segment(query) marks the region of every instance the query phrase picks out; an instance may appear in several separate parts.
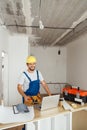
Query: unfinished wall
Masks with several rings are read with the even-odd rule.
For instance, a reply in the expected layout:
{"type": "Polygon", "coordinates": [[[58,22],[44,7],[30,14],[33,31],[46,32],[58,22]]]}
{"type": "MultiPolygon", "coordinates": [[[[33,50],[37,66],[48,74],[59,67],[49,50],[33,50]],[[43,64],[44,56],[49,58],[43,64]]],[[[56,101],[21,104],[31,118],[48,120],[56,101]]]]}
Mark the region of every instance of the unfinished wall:
{"type": "Polygon", "coordinates": [[[73,85],[78,86],[84,89],[87,89],[87,33],[83,34],[83,35],[79,37],[71,43],[67,45],[67,82],[71,83],[73,85]]]}

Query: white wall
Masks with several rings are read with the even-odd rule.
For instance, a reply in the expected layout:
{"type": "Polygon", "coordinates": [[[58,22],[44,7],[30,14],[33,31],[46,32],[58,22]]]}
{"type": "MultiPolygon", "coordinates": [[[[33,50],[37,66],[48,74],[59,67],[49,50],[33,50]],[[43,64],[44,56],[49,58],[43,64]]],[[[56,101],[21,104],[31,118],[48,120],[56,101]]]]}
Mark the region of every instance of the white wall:
{"type": "MultiPolygon", "coordinates": [[[[59,48],[57,47],[46,47],[48,48],[40,47],[32,47],[31,46],[30,51],[31,54],[36,56],[37,60],[37,70],[38,68],[41,72],[46,82],[66,82],[66,48],[64,47],[62,48],[61,46],[61,55],[58,55],[58,52],[59,48]]],[[[52,92],[56,90],[52,89],[52,88],[56,86],[52,85],[52,87],[50,87],[52,90],[52,92]]],[[[57,90],[56,92],[58,91],[58,87],[57,86],[57,90]]]]}
{"type": "Polygon", "coordinates": [[[20,75],[26,68],[26,58],[28,54],[28,37],[24,35],[12,35],[14,36],[10,36],[9,39],[9,105],[16,104],[16,103],[20,103],[22,101],[22,97],[20,95],[17,90],[17,87],[18,79],[20,75]]]}
{"type": "Polygon", "coordinates": [[[3,50],[8,56],[8,39],[9,33],[5,27],[3,26],[1,26],[0,29],[0,99],[3,92],[3,88],[2,77],[2,61],[1,54],[3,50]]]}
{"type": "Polygon", "coordinates": [[[87,89],[87,33],[84,34],[75,40],[71,43],[67,45],[67,82],[71,83],[73,85],[81,87],[79,88],[87,89]]]}
{"type": "Polygon", "coordinates": [[[6,57],[3,61],[1,57],[0,55],[0,98],[1,100],[1,96],[3,93],[4,99],[5,106],[6,105],[10,104],[8,105],[16,104],[17,102],[21,102],[21,97],[19,93],[17,91],[17,84],[18,78],[20,74],[26,67],[25,61],[28,54],[28,48],[29,50],[28,41],[28,37],[24,35],[13,34],[15,35],[11,36],[11,35],[5,27],[0,27],[0,54],[1,56],[1,52],[4,51],[5,53],[5,57],[6,57]],[[4,65],[4,71],[2,71],[2,62],[4,65]]]}

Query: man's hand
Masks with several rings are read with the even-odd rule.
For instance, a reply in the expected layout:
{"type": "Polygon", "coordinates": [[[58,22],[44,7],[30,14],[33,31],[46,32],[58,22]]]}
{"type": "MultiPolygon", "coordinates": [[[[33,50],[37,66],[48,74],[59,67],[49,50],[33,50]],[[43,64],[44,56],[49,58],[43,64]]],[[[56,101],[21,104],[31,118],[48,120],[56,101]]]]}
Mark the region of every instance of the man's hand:
{"type": "Polygon", "coordinates": [[[31,101],[30,102],[33,100],[32,99],[30,96],[25,95],[24,97],[24,101],[27,102],[31,101]]]}
{"type": "Polygon", "coordinates": [[[33,105],[33,101],[31,97],[26,95],[24,97],[24,104],[28,106],[29,106],[33,105]]]}

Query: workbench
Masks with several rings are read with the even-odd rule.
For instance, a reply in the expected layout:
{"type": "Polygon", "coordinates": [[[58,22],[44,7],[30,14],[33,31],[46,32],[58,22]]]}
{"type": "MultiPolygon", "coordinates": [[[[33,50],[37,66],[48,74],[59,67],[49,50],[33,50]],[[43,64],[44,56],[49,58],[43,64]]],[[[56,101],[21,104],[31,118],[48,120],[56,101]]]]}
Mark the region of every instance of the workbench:
{"type": "MultiPolygon", "coordinates": [[[[36,109],[34,111],[35,116],[34,117],[31,121],[17,123],[1,124],[0,125],[0,130],[5,129],[12,128],[23,125],[25,124],[26,126],[26,130],[32,129],[33,130],[46,130],[44,129],[51,130],[87,130],[87,122],[86,124],[87,118],[87,104],[86,104],[82,106],[78,104],[77,103],[77,107],[72,111],[66,110],[68,111],[64,110],[65,109],[61,106],[56,107],[58,108],[49,109],[51,110],[42,111],[42,112],[36,109]]],[[[69,103],[71,103],[70,101],[69,103]]]]}

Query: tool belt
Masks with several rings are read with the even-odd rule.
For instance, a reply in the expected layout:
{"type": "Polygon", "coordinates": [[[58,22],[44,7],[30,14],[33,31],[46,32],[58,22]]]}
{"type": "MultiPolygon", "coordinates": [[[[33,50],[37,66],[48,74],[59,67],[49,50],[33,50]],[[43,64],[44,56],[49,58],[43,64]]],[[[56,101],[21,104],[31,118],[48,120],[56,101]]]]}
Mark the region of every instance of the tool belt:
{"type": "Polygon", "coordinates": [[[42,99],[40,93],[39,93],[35,96],[29,96],[32,98],[28,101],[24,101],[24,104],[28,106],[34,105],[37,104],[41,104],[42,99]]]}

